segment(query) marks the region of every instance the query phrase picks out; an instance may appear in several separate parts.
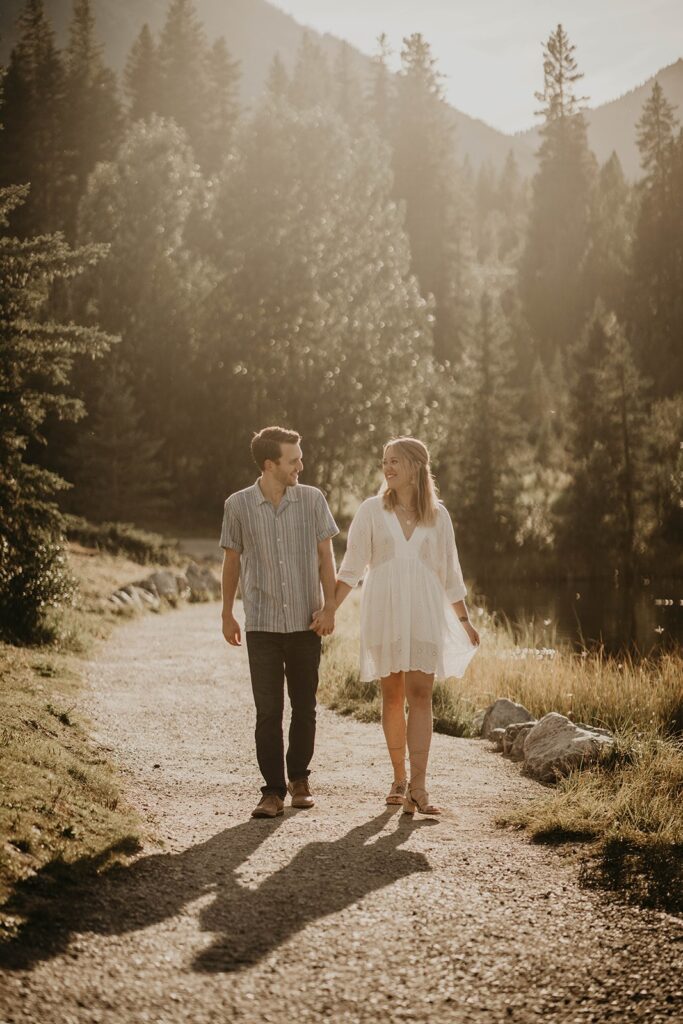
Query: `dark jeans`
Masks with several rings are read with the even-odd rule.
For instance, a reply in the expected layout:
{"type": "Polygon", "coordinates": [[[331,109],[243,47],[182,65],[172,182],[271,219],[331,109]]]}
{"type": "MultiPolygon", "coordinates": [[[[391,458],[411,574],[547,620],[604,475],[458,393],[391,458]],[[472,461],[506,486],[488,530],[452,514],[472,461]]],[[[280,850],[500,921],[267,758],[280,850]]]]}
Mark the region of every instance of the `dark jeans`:
{"type": "Polygon", "coordinates": [[[287,775],[290,780],[307,779],[314,748],[316,720],[316,696],[321,648],[321,639],[311,630],[291,633],[276,633],[260,631],[247,631],[246,638],[253,692],[257,715],[255,734],[257,759],[265,784],[262,788],[263,793],[274,793],[284,798],[286,791],[284,745],[283,736],[284,684],[285,678],[292,710],[286,761],[287,775]]]}

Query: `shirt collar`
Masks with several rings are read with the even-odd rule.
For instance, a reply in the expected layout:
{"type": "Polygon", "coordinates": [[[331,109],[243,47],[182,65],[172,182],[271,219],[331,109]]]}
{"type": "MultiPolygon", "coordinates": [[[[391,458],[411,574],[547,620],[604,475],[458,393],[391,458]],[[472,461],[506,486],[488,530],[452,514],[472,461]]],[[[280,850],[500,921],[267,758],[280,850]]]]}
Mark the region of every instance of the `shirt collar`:
{"type": "MultiPolygon", "coordinates": [[[[254,484],[252,489],[257,505],[261,505],[269,501],[268,500],[263,493],[257,480],[254,484]]],[[[288,502],[298,502],[299,498],[297,491],[297,486],[293,487],[286,487],[282,500],[288,502]]]]}

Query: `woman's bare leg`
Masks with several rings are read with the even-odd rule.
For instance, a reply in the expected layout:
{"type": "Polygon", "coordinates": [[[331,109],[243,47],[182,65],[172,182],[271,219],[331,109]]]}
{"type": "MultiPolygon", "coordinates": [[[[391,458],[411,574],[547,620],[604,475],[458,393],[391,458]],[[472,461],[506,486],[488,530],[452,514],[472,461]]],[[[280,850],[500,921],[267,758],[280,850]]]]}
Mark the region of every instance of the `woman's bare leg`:
{"type": "Polygon", "coordinates": [[[405,684],[404,672],[390,674],[380,680],[382,691],[382,724],[386,742],[393,769],[395,782],[403,782],[406,777],[405,763],[406,749],[405,684]]]}
{"type": "Polygon", "coordinates": [[[426,793],[426,774],[432,734],[432,694],[434,675],[417,671],[405,672],[405,688],[408,705],[407,736],[407,743],[410,762],[410,778],[409,783],[411,791],[419,797],[426,793]]]}

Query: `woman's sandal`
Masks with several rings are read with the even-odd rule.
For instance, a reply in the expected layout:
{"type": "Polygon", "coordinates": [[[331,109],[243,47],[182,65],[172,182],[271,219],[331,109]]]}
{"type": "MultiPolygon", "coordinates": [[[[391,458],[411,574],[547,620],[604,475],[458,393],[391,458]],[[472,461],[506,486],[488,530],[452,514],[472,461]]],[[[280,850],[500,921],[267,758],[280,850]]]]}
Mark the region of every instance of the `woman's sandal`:
{"type": "Polygon", "coordinates": [[[400,805],[404,804],[407,791],[407,780],[394,781],[386,798],[386,805],[400,805]]]}
{"type": "Polygon", "coordinates": [[[412,791],[408,785],[406,796],[403,801],[404,813],[413,815],[416,809],[422,814],[427,815],[439,816],[443,813],[442,809],[430,803],[428,795],[425,790],[420,790],[412,791]]]}

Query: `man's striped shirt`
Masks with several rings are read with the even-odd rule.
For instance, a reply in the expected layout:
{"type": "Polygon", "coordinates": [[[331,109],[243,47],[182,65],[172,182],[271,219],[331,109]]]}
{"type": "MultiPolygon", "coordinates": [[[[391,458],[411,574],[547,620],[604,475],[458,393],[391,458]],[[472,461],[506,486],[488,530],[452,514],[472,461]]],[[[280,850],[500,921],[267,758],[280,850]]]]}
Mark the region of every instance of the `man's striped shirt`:
{"type": "Polygon", "coordinates": [[[317,544],[339,532],[322,492],[316,488],[299,484],[287,488],[277,508],[264,496],[257,481],[254,485],[231,495],[225,502],[220,545],[241,553],[240,576],[247,631],[294,632],[309,629],[313,614],[323,605],[317,544]]]}

